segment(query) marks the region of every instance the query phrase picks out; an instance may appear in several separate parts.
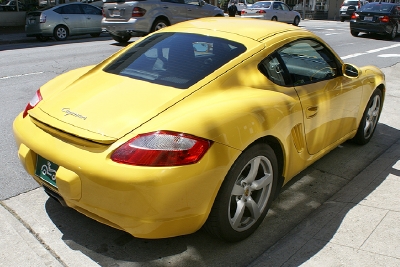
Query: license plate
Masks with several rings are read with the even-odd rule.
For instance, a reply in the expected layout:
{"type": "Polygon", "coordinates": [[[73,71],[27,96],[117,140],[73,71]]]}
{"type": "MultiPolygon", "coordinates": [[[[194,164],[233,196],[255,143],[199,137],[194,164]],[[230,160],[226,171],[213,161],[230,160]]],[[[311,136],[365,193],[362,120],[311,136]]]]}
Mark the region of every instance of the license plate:
{"type": "Polygon", "coordinates": [[[341,12],[341,14],[346,14],[346,12],[341,12]]]}
{"type": "Polygon", "coordinates": [[[113,10],[112,13],[113,16],[120,16],[120,10],[113,10]]]}
{"type": "Polygon", "coordinates": [[[37,176],[44,181],[55,187],[57,187],[56,182],[56,174],[57,170],[59,167],[58,165],[44,158],[39,155],[37,155],[36,169],[35,172],[36,176],[37,176]]]}
{"type": "Polygon", "coordinates": [[[367,16],[365,16],[364,19],[364,21],[372,21],[373,19],[373,17],[367,16]]]}

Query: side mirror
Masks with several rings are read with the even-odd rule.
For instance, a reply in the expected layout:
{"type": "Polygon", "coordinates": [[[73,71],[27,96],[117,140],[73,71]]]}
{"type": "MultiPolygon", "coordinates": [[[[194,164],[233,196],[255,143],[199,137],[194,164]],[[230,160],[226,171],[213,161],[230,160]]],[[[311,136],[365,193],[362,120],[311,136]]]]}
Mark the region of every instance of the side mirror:
{"type": "Polygon", "coordinates": [[[360,72],[360,71],[356,66],[346,63],[342,65],[342,72],[345,77],[352,78],[357,78],[359,76],[360,72]]]}

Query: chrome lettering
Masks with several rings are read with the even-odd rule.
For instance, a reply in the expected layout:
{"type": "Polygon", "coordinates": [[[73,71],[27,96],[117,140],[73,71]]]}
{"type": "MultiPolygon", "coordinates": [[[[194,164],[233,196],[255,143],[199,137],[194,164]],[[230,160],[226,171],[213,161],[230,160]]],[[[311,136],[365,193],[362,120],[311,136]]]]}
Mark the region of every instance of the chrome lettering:
{"type": "Polygon", "coordinates": [[[63,108],[62,111],[63,112],[66,114],[63,116],[71,115],[78,118],[85,120],[86,120],[87,117],[71,111],[70,110],[69,108],[63,108]]]}

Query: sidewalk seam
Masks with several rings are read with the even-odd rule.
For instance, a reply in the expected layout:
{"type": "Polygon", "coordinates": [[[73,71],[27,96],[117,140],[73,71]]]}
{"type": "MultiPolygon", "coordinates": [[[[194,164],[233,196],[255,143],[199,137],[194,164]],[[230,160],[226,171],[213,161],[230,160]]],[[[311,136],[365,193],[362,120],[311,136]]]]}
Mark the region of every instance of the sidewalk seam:
{"type": "Polygon", "coordinates": [[[36,240],[50,253],[62,266],[68,267],[68,265],[56,254],[54,250],[51,249],[29,225],[24,221],[23,221],[21,217],[17,214],[9,207],[2,201],[0,201],[0,205],[5,209],[15,218],[23,225],[36,240]]]}

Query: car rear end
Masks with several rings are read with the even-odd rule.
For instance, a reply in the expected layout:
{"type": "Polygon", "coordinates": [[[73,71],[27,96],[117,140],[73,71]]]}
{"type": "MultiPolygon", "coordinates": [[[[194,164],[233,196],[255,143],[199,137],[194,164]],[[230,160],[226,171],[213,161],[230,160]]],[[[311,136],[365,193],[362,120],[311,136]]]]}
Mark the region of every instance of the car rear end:
{"type": "Polygon", "coordinates": [[[54,7],[48,7],[43,9],[27,13],[26,18],[25,31],[27,37],[44,36],[52,36],[55,25],[54,24],[54,18],[57,14],[50,10],[54,7]]]}
{"type": "MultiPolygon", "coordinates": [[[[351,32],[359,34],[359,32],[374,33],[386,34],[391,35],[395,27],[395,31],[399,30],[396,27],[399,21],[399,11],[396,10],[396,5],[389,3],[379,3],[375,2],[366,5],[358,11],[353,14],[351,18],[350,24],[350,28],[351,32]]],[[[400,5],[397,5],[398,8],[400,5]]]]}
{"type": "Polygon", "coordinates": [[[360,9],[362,5],[362,2],[358,0],[344,0],[340,8],[339,15],[342,22],[347,19],[350,19],[351,15],[356,11],[360,9]]]}
{"type": "Polygon", "coordinates": [[[145,0],[128,1],[120,0],[106,0],[103,5],[103,13],[102,28],[114,35],[119,36],[132,36],[145,34],[150,32],[153,21],[148,11],[160,2],[159,1],[145,0]]]}

